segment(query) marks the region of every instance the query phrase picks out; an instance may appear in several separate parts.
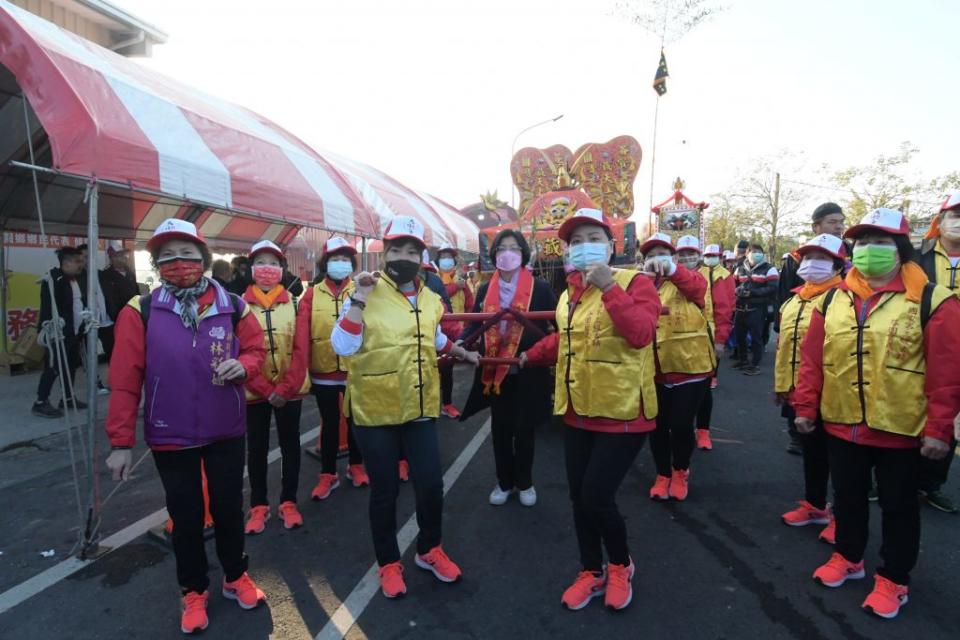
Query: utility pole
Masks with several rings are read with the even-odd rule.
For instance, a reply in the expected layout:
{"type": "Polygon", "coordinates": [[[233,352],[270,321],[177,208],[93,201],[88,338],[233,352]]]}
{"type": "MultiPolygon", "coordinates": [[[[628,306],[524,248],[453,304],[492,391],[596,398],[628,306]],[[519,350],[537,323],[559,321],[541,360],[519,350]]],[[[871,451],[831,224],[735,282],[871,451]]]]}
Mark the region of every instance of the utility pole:
{"type": "Polygon", "coordinates": [[[770,256],[773,257],[776,251],[777,239],[777,229],[779,221],[779,209],[780,187],[780,174],[778,171],[775,175],[775,182],[773,198],[772,225],[772,233],[770,251],[770,256]]]}

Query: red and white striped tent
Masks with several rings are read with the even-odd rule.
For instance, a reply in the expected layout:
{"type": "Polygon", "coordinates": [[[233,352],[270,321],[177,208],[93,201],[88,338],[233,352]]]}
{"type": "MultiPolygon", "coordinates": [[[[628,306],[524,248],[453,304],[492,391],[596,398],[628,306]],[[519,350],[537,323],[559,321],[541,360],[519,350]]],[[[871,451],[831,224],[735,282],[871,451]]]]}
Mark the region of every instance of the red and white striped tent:
{"type": "Polygon", "coordinates": [[[53,233],[79,233],[87,228],[87,207],[83,204],[84,182],[96,181],[100,196],[98,216],[101,236],[145,239],[164,218],[174,216],[192,220],[218,246],[240,248],[264,237],[285,245],[302,226],[376,239],[393,215],[414,215],[424,223],[430,244],[449,243],[475,252],[478,241],[477,227],[444,201],[409,188],[369,166],[313,149],[289,132],[257,114],[187,86],[89,42],[5,1],[0,0],[0,131],[6,132],[0,141],[0,223],[6,228],[35,229],[37,220],[31,172],[21,165],[30,164],[48,169],[39,174],[44,218],[53,233]],[[29,161],[27,122],[36,155],[29,161]]]}

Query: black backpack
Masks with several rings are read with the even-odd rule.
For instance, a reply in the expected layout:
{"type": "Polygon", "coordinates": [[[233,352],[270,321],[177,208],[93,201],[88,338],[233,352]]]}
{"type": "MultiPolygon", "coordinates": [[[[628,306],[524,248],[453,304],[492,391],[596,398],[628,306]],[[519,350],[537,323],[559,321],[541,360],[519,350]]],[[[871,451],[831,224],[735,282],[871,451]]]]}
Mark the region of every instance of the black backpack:
{"type": "MultiPolygon", "coordinates": [[[[921,330],[925,329],[931,314],[933,292],[936,287],[935,282],[926,282],[921,296],[920,313],[921,330]]],[[[827,292],[822,308],[822,314],[826,317],[827,310],[833,299],[837,290],[838,289],[834,288],[827,292]]]]}
{"type": "MultiPolygon", "coordinates": [[[[139,299],[140,313],[145,332],[146,331],[151,313],[152,299],[152,293],[140,295],[139,299]]],[[[235,333],[238,324],[242,316],[242,308],[240,298],[235,294],[227,292],[231,303],[232,312],[231,315],[232,325],[235,333]]]]}

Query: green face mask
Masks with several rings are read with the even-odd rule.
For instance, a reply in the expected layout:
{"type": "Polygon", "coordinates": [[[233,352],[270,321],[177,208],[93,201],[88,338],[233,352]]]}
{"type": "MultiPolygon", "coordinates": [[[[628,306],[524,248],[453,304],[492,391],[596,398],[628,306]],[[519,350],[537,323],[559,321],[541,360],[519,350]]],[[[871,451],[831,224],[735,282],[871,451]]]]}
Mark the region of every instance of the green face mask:
{"type": "Polygon", "coordinates": [[[892,245],[863,245],[854,248],[853,261],[854,266],[865,276],[870,277],[882,276],[891,272],[896,267],[896,247],[892,245]]]}

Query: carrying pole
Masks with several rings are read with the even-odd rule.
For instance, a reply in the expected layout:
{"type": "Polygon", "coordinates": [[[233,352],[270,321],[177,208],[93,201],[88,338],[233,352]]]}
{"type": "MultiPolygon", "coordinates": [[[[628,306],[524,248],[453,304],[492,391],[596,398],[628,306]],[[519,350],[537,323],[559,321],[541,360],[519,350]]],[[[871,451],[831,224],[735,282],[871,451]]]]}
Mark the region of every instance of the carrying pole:
{"type": "Polygon", "coordinates": [[[95,181],[88,186],[87,271],[87,305],[89,317],[86,339],[86,371],[87,411],[86,415],[87,437],[87,505],[86,520],[83,533],[83,546],[80,552],[82,559],[96,554],[98,545],[93,536],[99,519],[98,488],[96,469],[97,464],[96,433],[97,427],[98,359],[97,355],[99,316],[99,286],[97,254],[99,241],[98,216],[99,189],[95,181]]]}

